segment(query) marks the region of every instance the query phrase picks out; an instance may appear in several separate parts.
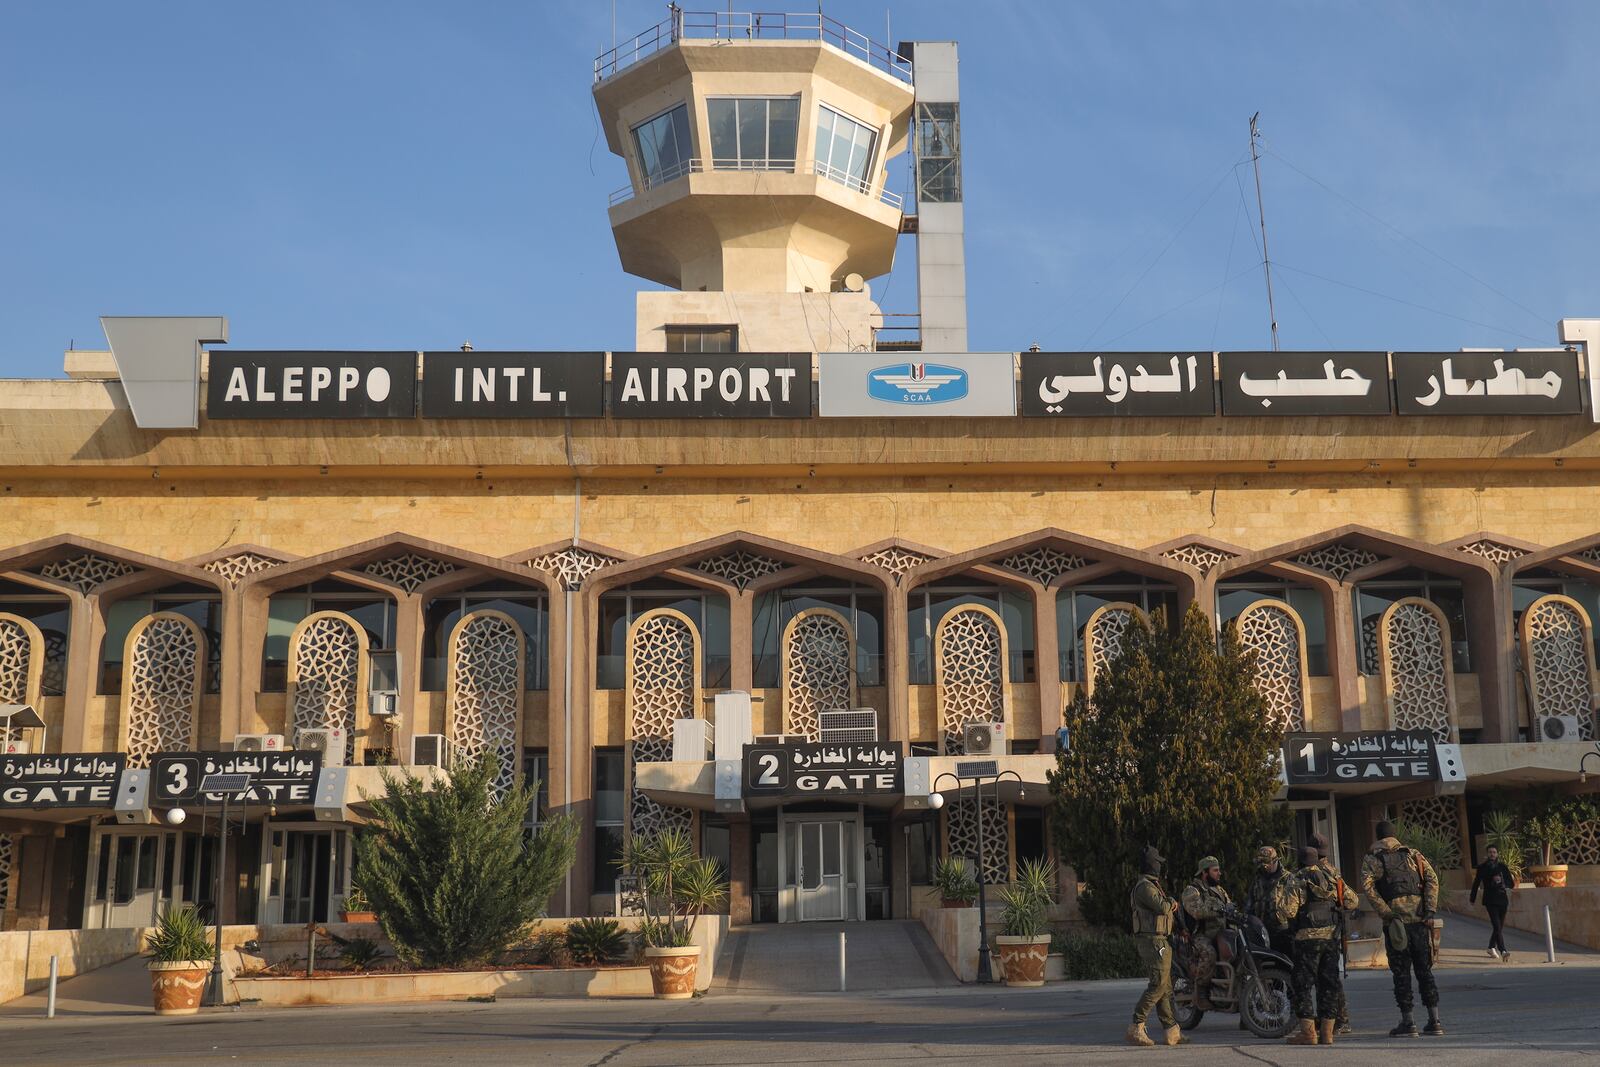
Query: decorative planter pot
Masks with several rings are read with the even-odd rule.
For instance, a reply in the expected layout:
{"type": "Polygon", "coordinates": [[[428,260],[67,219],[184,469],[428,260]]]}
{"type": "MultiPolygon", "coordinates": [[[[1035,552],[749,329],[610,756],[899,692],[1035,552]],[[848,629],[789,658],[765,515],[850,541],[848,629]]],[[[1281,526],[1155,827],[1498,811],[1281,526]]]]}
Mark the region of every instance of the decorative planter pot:
{"type": "Polygon", "coordinates": [[[159,1015],[192,1015],[198,1012],[212,965],[211,961],[198,960],[166,963],[151,963],[147,966],[151,974],[154,1011],[159,1015]]]}
{"type": "Polygon", "coordinates": [[[701,946],[681,947],[646,948],[644,954],[650,969],[653,989],[656,997],[662,999],[690,999],[695,991],[698,960],[701,953],[701,946]]]}
{"type": "Polygon", "coordinates": [[[995,940],[1000,957],[1005,984],[1012,987],[1037,987],[1043,985],[1051,938],[1047,934],[1029,937],[998,935],[995,940]]]}
{"type": "Polygon", "coordinates": [[[375,912],[370,911],[343,911],[341,914],[341,921],[348,923],[377,923],[377,918],[375,912]]]}
{"type": "Polygon", "coordinates": [[[1567,885],[1568,865],[1564,864],[1548,865],[1533,865],[1527,870],[1537,888],[1563,888],[1567,885]]]}

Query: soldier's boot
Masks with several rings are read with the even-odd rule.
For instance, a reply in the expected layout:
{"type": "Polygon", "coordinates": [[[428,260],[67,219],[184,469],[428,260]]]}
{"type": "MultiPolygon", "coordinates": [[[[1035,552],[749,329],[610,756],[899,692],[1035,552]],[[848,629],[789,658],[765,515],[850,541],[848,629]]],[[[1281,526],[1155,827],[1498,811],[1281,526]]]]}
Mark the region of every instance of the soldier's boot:
{"type": "Polygon", "coordinates": [[[1419,1035],[1411,1010],[1403,1011],[1399,1024],[1388,1033],[1390,1037],[1418,1037],[1419,1035]]]}
{"type": "Polygon", "coordinates": [[[1318,1045],[1318,1035],[1313,1021],[1308,1019],[1300,1019],[1298,1023],[1298,1028],[1288,1036],[1286,1043],[1292,1045],[1318,1045]]]}
{"type": "Polygon", "coordinates": [[[1337,1033],[1342,1035],[1351,1033],[1352,1029],[1348,1015],[1337,1020],[1337,1024],[1335,1028],[1337,1033]]]}
{"type": "Polygon", "coordinates": [[[1127,1044],[1135,1046],[1154,1046],[1155,1042],[1146,1033],[1144,1023],[1131,1023],[1125,1035],[1125,1040],[1127,1044]]]}
{"type": "Polygon", "coordinates": [[[1335,1038],[1335,1020],[1331,1019],[1323,1019],[1318,1022],[1320,1043],[1324,1045],[1330,1045],[1334,1044],[1335,1038]]]}
{"type": "Polygon", "coordinates": [[[1216,1010],[1210,998],[1213,970],[1205,970],[1195,976],[1193,1003],[1197,1011],[1207,1012],[1216,1010]]]}
{"type": "Polygon", "coordinates": [[[1430,1036],[1441,1036],[1445,1034],[1445,1030],[1440,1019],[1437,1006],[1428,1006],[1428,1022],[1421,1033],[1430,1036]]]}
{"type": "Polygon", "coordinates": [[[1189,1043],[1190,1039],[1182,1033],[1180,1026],[1174,1025],[1166,1028],[1164,1034],[1166,1046],[1176,1046],[1189,1043]]]}

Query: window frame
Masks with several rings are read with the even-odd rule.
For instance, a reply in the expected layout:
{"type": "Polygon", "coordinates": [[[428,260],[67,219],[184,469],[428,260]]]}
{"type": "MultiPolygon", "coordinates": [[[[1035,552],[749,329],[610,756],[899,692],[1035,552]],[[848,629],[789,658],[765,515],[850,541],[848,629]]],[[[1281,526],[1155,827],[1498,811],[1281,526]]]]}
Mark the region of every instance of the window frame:
{"type": "Polygon", "coordinates": [[[802,96],[797,94],[753,95],[719,94],[705,98],[707,130],[711,140],[709,156],[711,170],[726,171],[770,171],[788,173],[794,173],[799,163],[799,138],[802,96]],[[792,157],[773,157],[771,153],[773,120],[771,104],[776,101],[792,101],[794,105],[794,144],[792,157]],[[765,148],[762,157],[746,156],[743,143],[742,103],[762,102],[765,106],[764,142],[765,148]],[[734,106],[734,157],[721,157],[716,154],[715,132],[711,105],[730,101],[734,106]]]}
{"type": "Polygon", "coordinates": [[[812,155],[814,168],[818,176],[846,186],[866,195],[870,195],[875,185],[874,178],[878,172],[876,161],[881,148],[883,129],[860,119],[841,109],[820,100],[817,105],[819,113],[812,128],[820,135],[823,111],[835,116],[835,124],[840,117],[872,133],[862,177],[857,178],[849,172],[848,167],[839,167],[832,161],[833,127],[830,127],[829,146],[829,157],[826,161],[820,157],[820,145],[814,142],[812,155]]]}
{"type": "Polygon", "coordinates": [[[666,324],[663,328],[667,339],[665,351],[670,354],[735,354],[739,352],[739,329],[737,324],[688,324],[666,324]],[[718,331],[728,331],[730,348],[725,349],[707,349],[703,345],[706,334],[718,331]],[[691,336],[697,336],[703,344],[698,348],[672,347],[672,341],[674,337],[682,338],[691,336]]]}
{"type": "Polygon", "coordinates": [[[634,159],[642,190],[648,190],[686,175],[692,171],[696,160],[694,123],[690,118],[689,101],[679,101],[630,126],[629,130],[634,149],[634,159]],[[674,143],[678,150],[678,159],[672,168],[662,168],[659,174],[651,174],[647,167],[640,131],[661,119],[672,115],[681,110],[684,115],[683,131],[688,143],[684,145],[678,144],[678,128],[675,120],[668,123],[668,128],[673,130],[674,143]]]}

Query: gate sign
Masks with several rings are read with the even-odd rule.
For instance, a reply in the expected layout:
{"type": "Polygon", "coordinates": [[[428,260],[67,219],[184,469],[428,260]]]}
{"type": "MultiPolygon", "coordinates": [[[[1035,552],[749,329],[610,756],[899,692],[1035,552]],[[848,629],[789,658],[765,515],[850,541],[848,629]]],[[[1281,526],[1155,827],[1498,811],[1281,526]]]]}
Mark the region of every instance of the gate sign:
{"type": "Polygon", "coordinates": [[[87,754],[21,754],[0,756],[0,808],[33,808],[84,807],[113,808],[115,792],[126,760],[121,753],[87,754]]]}
{"type": "Polygon", "coordinates": [[[152,760],[152,801],[163,803],[187,802],[199,799],[215,803],[224,799],[224,794],[201,794],[202,781],[211,775],[241,775],[248,778],[249,785],[243,794],[226,794],[227,800],[261,804],[312,804],[322,761],[321,752],[291,751],[270,753],[243,752],[175,753],[158,754],[152,760]]]}
{"type": "Polygon", "coordinates": [[[1356,783],[1378,784],[1437,780],[1439,776],[1437,753],[1432,735],[1425,731],[1372,731],[1357,733],[1310,734],[1288,734],[1283,743],[1284,765],[1289,785],[1356,783]]]}
{"type": "Polygon", "coordinates": [[[898,745],[873,743],[841,744],[808,743],[789,745],[747,745],[744,750],[744,795],[799,798],[824,798],[867,795],[895,795],[903,792],[903,768],[898,745]]]}

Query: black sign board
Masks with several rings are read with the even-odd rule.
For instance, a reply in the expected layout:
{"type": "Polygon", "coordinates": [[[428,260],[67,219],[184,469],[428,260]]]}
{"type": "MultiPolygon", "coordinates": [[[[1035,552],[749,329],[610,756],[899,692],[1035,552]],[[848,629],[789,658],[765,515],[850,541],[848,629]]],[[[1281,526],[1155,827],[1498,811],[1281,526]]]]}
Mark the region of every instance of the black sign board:
{"type": "Polygon", "coordinates": [[[594,352],[424,352],[423,359],[421,414],[428,418],[539,418],[556,417],[599,418],[603,416],[605,353],[594,352]]]}
{"type": "Polygon", "coordinates": [[[1426,731],[1372,731],[1363,733],[1291,734],[1285,736],[1282,751],[1289,785],[1434,781],[1439,777],[1434,737],[1426,731]]]}
{"type": "Polygon", "coordinates": [[[1582,412],[1576,353],[1571,351],[1537,352],[1439,353],[1397,352],[1393,354],[1394,386],[1400,415],[1536,415],[1577,414],[1582,412]]]}
{"type": "Polygon", "coordinates": [[[730,353],[726,354],[613,352],[609,398],[612,417],[675,418],[711,417],[738,418],[806,418],[812,414],[811,357],[809,353],[730,353]]]}
{"type": "Polygon", "coordinates": [[[1393,413],[1386,352],[1221,352],[1218,361],[1222,413],[1227,416],[1336,415],[1381,415],[1393,413]]]}
{"type": "Polygon", "coordinates": [[[416,352],[262,351],[210,352],[206,414],[209,419],[357,419],[414,417],[416,408],[416,352]]]}
{"type": "Polygon", "coordinates": [[[75,754],[16,754],[0,756],[0,808],[113,808],[118,780],[126,763],[122,753],[79,753],[75,754]]]}
{"type": "Polygon", "coordinates": [[[1098,415],[1187,416],[1215,414],[1214,382],[1211,353],[1061,353],[1025,352],[1021,354],[1021,413],[1026,416],[1094,416],[1098,415]]]}
{"type": "Polygon", "coordinates": [[[744,747],[744,792],[746,796],[801,797],[825,797],[898,794],[903,792],[903,769],[899,745],[874,743],[807,744],[744,747]]]}
{"type": "Polygon", "coordinates": [[[173,804],[201,799],[212,802],[228,799],[260,804],[312,804],[322,760],[321,752],[291,750],[271,753],[242,752],[170,753],[157,754],[151,761],[151,799],[153,803],[173,804]],[[242,798],[233,792],[202,795],[201,785],[209,776],[239,775],[248,777],[248,786],[242,798]]]}

